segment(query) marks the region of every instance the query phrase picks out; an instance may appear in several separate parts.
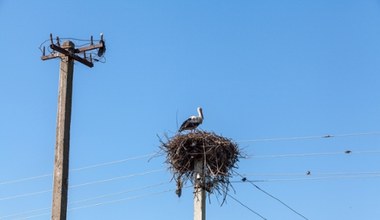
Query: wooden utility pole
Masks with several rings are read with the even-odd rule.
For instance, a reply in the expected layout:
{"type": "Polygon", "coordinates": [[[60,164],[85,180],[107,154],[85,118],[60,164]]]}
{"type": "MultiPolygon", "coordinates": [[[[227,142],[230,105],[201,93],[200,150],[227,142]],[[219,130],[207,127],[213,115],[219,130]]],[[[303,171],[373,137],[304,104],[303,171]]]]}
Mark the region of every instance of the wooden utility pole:
{"type": "Polygon", "coordinates": [[[205,220],[206,218],[205,200],[206,194],[204,187],[205,180],[204,179],[204,169],[203,160],[196,160],[194,166],[195,175],[194,186],[194,220],[205,220]]]}
{"type": "Polygon", "coordinates": [[[87,60],[85,52],[94,49],[105,50],[105,45],[102,37],[98,45],[94,45],[91,38],[91,46],[76,49],[74,43],[70,41],[65,41],[61,47],[60,45],[59,38],[57,38],[57,44],[53,43],[52,35],[50,35],[50,39],[51,43],[50,48],[55,51],[45,57],[45,48],[43,52],[42,60],[52,59],[57,57],[61,57],[58,101],[57,123],[56,132],[55,157],[53,184],[53,199],[51,220],[66,220],[67,208],[68,181],[69,171],[69,153],[71,113],[73,84],[73,75],[74,59],[90,67],[93,67],[92,58],[90,55],[90,60],[87,60]],[[83,53],[83,57],[76,54],[78,53],[83,53]]]}

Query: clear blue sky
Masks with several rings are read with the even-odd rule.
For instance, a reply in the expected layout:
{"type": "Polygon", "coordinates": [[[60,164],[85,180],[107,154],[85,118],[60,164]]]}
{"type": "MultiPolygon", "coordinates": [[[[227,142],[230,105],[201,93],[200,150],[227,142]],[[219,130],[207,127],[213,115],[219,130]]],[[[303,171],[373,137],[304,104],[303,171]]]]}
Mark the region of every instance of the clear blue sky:
{"type": "MultiPolygon", "coordinates": [[[[196,107],[203,106],[205,119],[201,128],[234,139],[250,157],[239,162],[238,172],[257,182],[258,186],[277,197],[309,219],[343,219],[347,220],[376,219],[380,216],[380,163],[380,1],[333,0],[243,1],[155,1],[142,0],[128,1],[22,1],[0,0],[0,64],[0,219],[49,219],[51,202],[52,175],[54,155],[59,60],[41,61],[38,47],[52,32],[54,36],[88,39],[92,34],[96,39],[102,31],[107,43],[106,63],[96,63],[93,69],[79,63],[75,64],[70,167],[74,169],[97,165],[92,168],[71,171],[69,181],[69,220],[95,219],[192,219],[192,189],[187,187],[180,199],[172,191],[175,187],[162,155],[149,161],[149,157],[121,162],[128,158],[150,154],[158,151],[159,142],[157,135],[174,135],[178,124],[196,111],[196,107]],[[330,138],[317,138],[327,134],[334,135],[357,134],[330,138]],[[305,139],[277,139],[292,137],[317,137],[305,139]],[[344,154],[344,150],[351,150],[353,154],[344,154]],[[304,175],[311,170],[311,176],[304,175]]],[[[268,219],[303,219],[248,183],[234,183],[233,196],[268,219]]],[[[211,203],[207,204],[207,219],[261,219],[230,198],[223,206],[211,195],[211,203]]],[[[232,179],[239,182],[240,176],[232,179]]]]}

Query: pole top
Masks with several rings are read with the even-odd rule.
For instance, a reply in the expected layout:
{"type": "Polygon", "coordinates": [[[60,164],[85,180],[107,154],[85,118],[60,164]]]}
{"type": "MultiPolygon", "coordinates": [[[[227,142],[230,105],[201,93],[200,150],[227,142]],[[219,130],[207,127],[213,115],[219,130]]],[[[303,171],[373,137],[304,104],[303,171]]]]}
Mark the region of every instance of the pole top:
{"type": "Polygon", "coordinates": [[[67,49],[74,49],[75,48],[75,44],[71,41],[66,41],[62,44],[62,48],[67,49]]]}

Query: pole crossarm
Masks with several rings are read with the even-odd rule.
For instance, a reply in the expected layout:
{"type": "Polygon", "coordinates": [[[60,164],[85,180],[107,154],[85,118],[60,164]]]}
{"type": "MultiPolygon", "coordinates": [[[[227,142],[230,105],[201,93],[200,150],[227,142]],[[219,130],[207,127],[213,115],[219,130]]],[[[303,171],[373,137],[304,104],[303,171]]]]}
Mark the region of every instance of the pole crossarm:
{"type": "Polygon", "coordinates": [[[88,46],[75,49],[75,53],[81,53],[83,52],[92,50],[101,48],[105,47],[105,44],[102,42],[99,43],[95,45],[92,45],[88,46]]]}
{"type": "Polygon", "coordinates": [[[91,68],[94,66],[92,62],[93,61],[88,61],[88,60],[81,57],[75,54],[75,53],[68,50],[67,50],[55,45],[56,44],[52,44],[50,45],[51,49],[52,49],[73,59],[80,62],[85,65],[91,68]]]}
{"type": "Polygon", "coordinates": [[[103,35],[101,33],[101,39],[98,44],[94,44],[93,42],[93,38],[91,35],[91,44],[88,46],[86,46],[78,48],[71,49],[71,50],[61,47],[59,40],[59,37],[57,37],[57,43],[54,43],[53,40],[52,34],[50,34],[50,48],[55,51],[57,51],[45,56],[45,47],[43,50],[43,54],[41,57],[42,60],[46,60],[53,59],[59,57],[63,55],[75,60],[91,68],[94,66],[91,54],[90,53],[89,60],[86,56],[86,52],[89,51],[98,49],[98,55],[102,56],[105,50],[105,43],[103,39],[103,35]],[[79,55],[77,54],[83,54],[83,57],[79,55]]]}
{"type": "Polygon", "coordinates": [[[61,56],[57,53],[52,53],[50,54],[45,56],[45,55],[40,58],[43,60],[45,60],[54,59],[58,57],[59,57],[61,56]]]}

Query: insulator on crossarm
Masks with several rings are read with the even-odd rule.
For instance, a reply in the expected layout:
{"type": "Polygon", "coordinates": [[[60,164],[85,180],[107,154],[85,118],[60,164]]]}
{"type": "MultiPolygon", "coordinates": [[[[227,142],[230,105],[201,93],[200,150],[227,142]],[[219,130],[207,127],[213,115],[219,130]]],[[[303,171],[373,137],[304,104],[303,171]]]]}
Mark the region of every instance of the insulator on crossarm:
{"type": "Polygon", "coordinates": [[[103,33],[100,34],[101,38],[99,43],[102,44],[102,47],[99,48],[98,51],[97,55],[100,57],[102,57],[104,54],[106,50],[105,42],[103,38],[103,33]]]}
{"type": "Polygon", "coordinates": [[[51,44],[54,44],[53,40],[53,36],[51,32],[50,35],[50,40],[51,44]]]}

